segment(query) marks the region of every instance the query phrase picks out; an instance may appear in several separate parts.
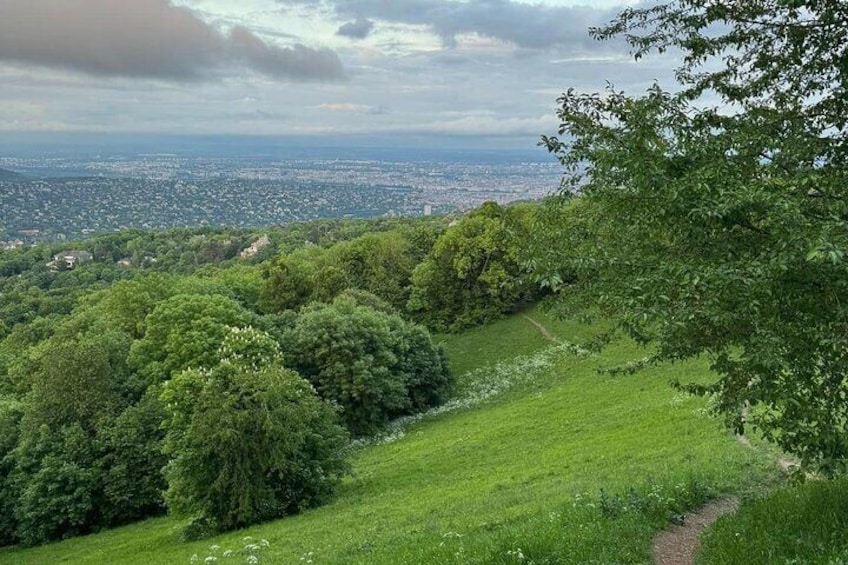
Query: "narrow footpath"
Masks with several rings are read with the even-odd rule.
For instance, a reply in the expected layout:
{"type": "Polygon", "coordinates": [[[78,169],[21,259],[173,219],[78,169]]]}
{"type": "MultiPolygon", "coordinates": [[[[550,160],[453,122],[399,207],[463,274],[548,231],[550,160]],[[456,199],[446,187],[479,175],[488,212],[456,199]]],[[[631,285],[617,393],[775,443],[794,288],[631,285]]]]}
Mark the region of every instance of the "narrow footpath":
{"type": "MultiPolygon", "coordinates": [[[[653,558],[655,565],[693,565],[700,546],[700,534],[721,516],[735,512],[739,505],[739,500],[735,497],[725,497],[713,501],[693,512],[686,514],[684,523],[667,529],[659,533],[655,538],[652,550],[653,558]]],[[[523,313],[522,317],[536,327],[546,340],[556,344],[561,344],[560,340],[538,321],[523,313]]],[[[782,469],[789,470],[798,465],[798,461],[784,456],[780,458],[778,462],[782,469]]],[[[753,449],[750,441],[745,435],[737,435],[737,440],[745,447],[753,449]]]]}
{"type": "Polygon", "coordinates": [[[536,320],[525,314],[522,314],[522,317],[528,321],[538,329],[544,338],[551,342],[556,344],[560,344],[561,342],[558,338],[549,331],[546,327],[536,320]]]}

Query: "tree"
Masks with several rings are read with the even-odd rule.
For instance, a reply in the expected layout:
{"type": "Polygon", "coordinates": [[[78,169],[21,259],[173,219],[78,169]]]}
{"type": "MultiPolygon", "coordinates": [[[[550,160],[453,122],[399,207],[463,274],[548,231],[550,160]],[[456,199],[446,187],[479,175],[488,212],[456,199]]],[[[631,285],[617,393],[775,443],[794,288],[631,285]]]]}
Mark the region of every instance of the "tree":
{"type": "Polygon", "coordinates": [[[493,202],[487,202],[444,232],[436,241],[430,253],[414,270],[411,278],[412,286],[408,310],[429,327],[437,331],[456,331],[497,318],[531,295],[531,290],[524,276],[523,263],[519,245],[526,235],[525,209],[514,207],[504,208],[493,202]]]}
{"type": "Polygon", "coordinates": [[[144,336],[132,344],[128,362],[152,383],[162,382],[178,372],[190,367],[213,366],[217,365],[217,352],[231,326],[245,327],[255,320],[256,316],[232,299],[218,295],[202,295],[178,294],[159,303],[146,319],[144,336]]]}
{"type": "MultiPolygon", "coordinates": [[[[127,334],[117,331],[95,331],[69,336],[63,327],[57,333],[35,350],[31,389],[26,397],[17,430],[15,447],[3,457],[10,471],[3,483],[0,499],[14,502],[14,522],[8,517],[2,537],[18,539],[24,543],[32,544],[79,534],[146,516],[161,498],[157,490],[147,491],[148,498],[138,497],[131,501],[110,496],[107,477],[121,461],[116,461],[115,447],[102,440],[112,433],[116,418],[135,400],[133,387],[128,386],[126,360],[131,340],[127,334]]],[[[129,471],[130,483],[134,484],[149,479],[137,468],[129,471]]],[[[141,459],[159,460],[158,445],[141,455],[141,459]]],[[[148,433],[156,437],[159,431],[159,422],[151,422],[147,427],[148,433]]]]}
{"type": "Polygon", "coordinates": [[[642,96],[629,96],[612,88],[603,96],[569,91],[559,99],[560,137],[543,137],[543,142],[565,166],[564,194],[580,194],[584,213],[592,217],[588,238],[596,244],[586,246],[586,222],[579,233],[562,228],[563,260],[580,280],[568,291],[593,295],[632,337],[657,344],[657,360],[707,354],[720,378],[714,385],[692,389],[716,393],[720,408],[737,429],[750,422],[788,451],[832,471],[845,466],[848,449],[848,316],[846,254],[848,243],[848,4],[838,0],[678,0],[653,7],[625,10],[612,24],[592,31],[600,40],[623,34],[637,56],[673,50],[682,54],[674,95],[655,86],[642,96]],[[710,100],[721,102],[721,109],[707,105],[710,100]]]}
{"type": "Polygon", "coordinates": [[[280,257],[276,263],[266,274],[266,281],[260,292],[259,306],[266,312],[275,313],[290,309],[294,310],[307,303],[313,295],[317,278],[314,272],[314,257],[322,252],[317,248],[306,248],[298,253],[280,257]]]}
{"type": "Polygon", "coordinates": [[[426,330],[399,317],[361,305],[353,295],[338,297],[332,304],[315,304],[304,309],[293,328],[285,334],[283,342],[287,363],[312,383],[321,397],[341,407],[343,420],[353,435],[363,436],[376,432],[393,417],[428,408],[444,399],[450,384],[450,376],[442,352],[433,345],[426,330]]]}
{"type": "Polygon", "coordinates": [[[17,522],[15,518],[15,510],[18,500],[18,493],[12,477],[15,464],[14,451],[18,441],[20,421],[24,412],[24,404],[11,398],[0,395],[0,546],[10,545],[17,541],[17,522]]]}
{"type": "Polygon", "coordinates": [[[344,289],[356,288],[376,295],[396,308],[402,309],[407,301],[410,278],[413,268],[423,257],[420,246],[429,244],[427,225],[418,230],[395,230],[365,234],[348,241],[339,242],[328,248],[309,246],[282,257],[265,274],[266,281],[262,289],[260,303],[266,312],[279,312],[286,309],[295,309],[314,301],[330,302],[344,289]]]}
{"type": "Polygon", "coordinates": [[[293,513],[322,502],[330,496],[347,467],[344,459],[347,437],[333,410],[319,399],[310,385],[294,372],[283,367],[276,343],[270,336],[256,330],[231,328],[219,351],[221,363],[211,368],[183,371],[165,385],[162,400],[168,411],[165,451],[171,458],[165,470],[168,482],[167,500],[170,511],[195,518],[185,535],[191,537],[232,529],[293,513]]]}

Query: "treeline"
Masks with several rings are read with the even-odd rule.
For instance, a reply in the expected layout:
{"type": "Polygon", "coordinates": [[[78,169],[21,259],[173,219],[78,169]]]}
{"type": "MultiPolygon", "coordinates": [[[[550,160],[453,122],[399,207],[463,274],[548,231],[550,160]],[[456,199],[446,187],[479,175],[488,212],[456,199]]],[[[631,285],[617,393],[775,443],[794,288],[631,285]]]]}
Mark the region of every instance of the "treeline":
{"type": "Polygon", "coordinates": [[[461,218],[314,223],[263,231],[274,242],[250,258],[238,256],[260,233],[225,229],[119,233],[78,243],[73,248],[90,250],[95,259],[68,271],[51,271],[45,264],[56,249],[34,249],[0,254],[4,335],[0,343],[0,544],[35,544],[111,527],[168,511],[191,519],[183,534],[193,538],[289,514],[327,500],[345,472],[349,438],[376,434],[389,420],[435,407],[449,396],[452,382],[446,358],[427,330],[454,331],[495,318],[538,296],[538,285],[528,276],[525,256],[535,212],[532,205],[504,207],[489,203],[461,218]],[[36,310],[16,309],[16,298],[33,296],[36,310]]]}

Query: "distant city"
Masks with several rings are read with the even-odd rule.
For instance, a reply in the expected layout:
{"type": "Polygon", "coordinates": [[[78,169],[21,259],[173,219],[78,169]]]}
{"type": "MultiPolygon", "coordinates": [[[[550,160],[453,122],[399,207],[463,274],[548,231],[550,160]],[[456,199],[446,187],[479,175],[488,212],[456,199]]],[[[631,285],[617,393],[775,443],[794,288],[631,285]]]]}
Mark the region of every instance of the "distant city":
{"type": "Polygon", "coordinates": [[[71,239],[129,228],[154,229],[203,225],[253,227],[324,218],[438,214],[469,209],[489,199],[500,203],[538,199],[556,190],[561,170],[557,163],[539,157],[519,158],[514,154],[493,152],[445,157],[444,153],[412,157],[387,151],[385,159],[377,155],[346,159],[242,157],[213,158],[172,154],[139,154],[130,156],[58,157],[0,157],[0,167],[26,175],[25,179],[0,180],[0,247],[10,248],[35,243],[71,239]]]}

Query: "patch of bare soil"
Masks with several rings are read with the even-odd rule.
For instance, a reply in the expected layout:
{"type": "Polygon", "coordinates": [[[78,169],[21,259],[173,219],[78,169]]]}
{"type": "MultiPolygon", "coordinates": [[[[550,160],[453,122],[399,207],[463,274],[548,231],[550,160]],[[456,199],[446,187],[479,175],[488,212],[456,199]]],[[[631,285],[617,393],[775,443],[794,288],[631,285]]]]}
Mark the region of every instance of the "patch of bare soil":
{"type": "Polygon", "coordinates": [[[686,515],[683,524],[675,526],[662,532],[655,538],[653,548],[653,557],[655,565],[688,565],[693,564],[700,544],[699,537],[701,532],[723,515],[734,512],[738,506],[739,502],[735,497],[717,499],[694,512],[686,515]]]}
{"type": "MultiPolygon", "coordinates": [[[[735,511],[740,503],[736,497],[728,497],[711,502],[697,511],[686,515],[684,523],[661,532],[654,540],[653,551],[654,564],[659,565],[688,565],[693,564],[700,544],[699,538],[701,533],[721,516],[735,511]]],[[[787,456],[779,458],[778,463],[784,471],[789,471],[798,466],[797,461],[787,456]]],[[[736,435],[737,440],[744,446],[748,448],[753,448],[749,439],[743,435],[736,435]]]]}

